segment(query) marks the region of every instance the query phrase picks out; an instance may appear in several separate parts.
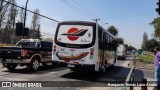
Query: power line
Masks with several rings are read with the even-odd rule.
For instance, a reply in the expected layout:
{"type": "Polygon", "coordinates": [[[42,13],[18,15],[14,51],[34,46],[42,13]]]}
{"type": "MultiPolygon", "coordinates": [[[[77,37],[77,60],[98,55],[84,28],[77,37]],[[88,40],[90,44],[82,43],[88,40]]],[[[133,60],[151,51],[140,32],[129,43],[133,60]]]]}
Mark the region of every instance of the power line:
{"type": "Polygon", "coordinates": [[[55,36],[56,35],[53,35],[45,33],[41,33],[43,37],[43,35],[55,36]]]}
{"type": "MultiPolygon", "coordinates": [[[[60,22],[56,20],[48,17],[35,12],[27,9],[26,10],[32,13],[36,14],[40,16],[48,19],[55,22],[60,22]]],[[[10,2],[3,0],[5,2],[17,7],[21,8],[22,9],[26,9],[22,7],[14,4],[10,2]]]]}
{"type": "Polygon", "coordinates": [[[77,5],[86,12],[91,15],[95,17],[98,17],[95,15],[91,12],[86,9],[79,4],[73,0],[72,1],[73,3],[77,5]]]}
{"type": "Polygon", "coordinates": [[[64,3],[73,9],[78,12],[91,19],[92,19],[92,17],[88,15],[84,12],[82,11],[74,5],[67,1],[64,1],[66,2],[62,2],[64,3]]]}
{"type": "Polygon", "coordinates": [[[64,3],[76,11],[82,14],[91,19],[93,18],[93,17],[89,15],[85,12],[74,5],[66,0],[64,0],[63,3],[64,3]]]}

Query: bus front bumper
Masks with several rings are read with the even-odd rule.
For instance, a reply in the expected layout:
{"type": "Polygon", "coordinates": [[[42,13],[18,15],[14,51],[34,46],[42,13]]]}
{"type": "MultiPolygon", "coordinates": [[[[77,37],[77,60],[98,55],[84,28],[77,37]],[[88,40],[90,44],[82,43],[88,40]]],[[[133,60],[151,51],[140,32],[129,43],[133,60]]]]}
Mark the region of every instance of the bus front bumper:
{"type": "Polygon", "coordinates": [[[89,71],[87,70],[91,71],[95,71],[95,65],[93,64],[79,64],[69,63],[57,61],[53,61],[53,65],[58,65],[66,67],[71,68],[82,70],[86,70],[89,71]]]}

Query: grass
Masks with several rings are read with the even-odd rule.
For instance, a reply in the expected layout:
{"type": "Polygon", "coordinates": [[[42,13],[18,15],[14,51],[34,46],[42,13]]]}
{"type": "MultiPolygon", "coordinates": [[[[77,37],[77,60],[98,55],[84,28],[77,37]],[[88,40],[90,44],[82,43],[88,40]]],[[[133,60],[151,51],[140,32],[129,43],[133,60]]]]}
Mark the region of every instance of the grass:
{"type": "Polygon", "coordinates": [[[0,47],[9,46],[11,46],[11,44],[0,44],[0,47]]]}
{"type": "Polygon", "coordinates": [[[138,57],[140,61],[145,63],[148,64],[153,64],[154,60],[155,57],[152,55],[138,55],[138,57]]]}

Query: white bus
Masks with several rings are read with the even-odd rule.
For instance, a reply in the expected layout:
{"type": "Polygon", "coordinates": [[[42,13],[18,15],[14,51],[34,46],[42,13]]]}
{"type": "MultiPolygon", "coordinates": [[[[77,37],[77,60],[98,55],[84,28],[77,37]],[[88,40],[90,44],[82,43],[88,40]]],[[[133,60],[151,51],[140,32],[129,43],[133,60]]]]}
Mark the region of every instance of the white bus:
{"type": "Polygon", "coordinates": [[[120,59],[126,60],[126,50],[125,45],[121,44],[119,44],[117,50],[117,58],[120,59]]]}
{"type": "Polygon", "coordinates": [[[117,59],[116,53],[117,47],[116,37],[115,37],[107,31],[104,29],[98,24],[93,22],[79,21],[66,21],[64,22],[60,22],[57,27],[53,44],[53,48],[52,55],[53,64],[56,63],[56,64],[59,63],[60,65],[64,65],[74,71],[84,70],[97,71],[106,71],[106,68],[109,66],[114,65],[117,59]]]}

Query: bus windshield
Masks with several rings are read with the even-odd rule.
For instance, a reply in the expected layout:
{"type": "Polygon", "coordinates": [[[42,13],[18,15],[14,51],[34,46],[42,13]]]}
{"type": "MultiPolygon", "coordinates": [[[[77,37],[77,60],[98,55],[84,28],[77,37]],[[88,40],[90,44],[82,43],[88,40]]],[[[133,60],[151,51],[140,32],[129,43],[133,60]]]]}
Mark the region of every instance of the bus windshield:
{"type": "Polygon", "coordinates": [[[93,40],[93,26],[79,25],[60,25],[60,26],[57,33],[57,38],[56,38],[59,43],[62,43],[76,45],[82,45],[91,44],[93,40]]]}

